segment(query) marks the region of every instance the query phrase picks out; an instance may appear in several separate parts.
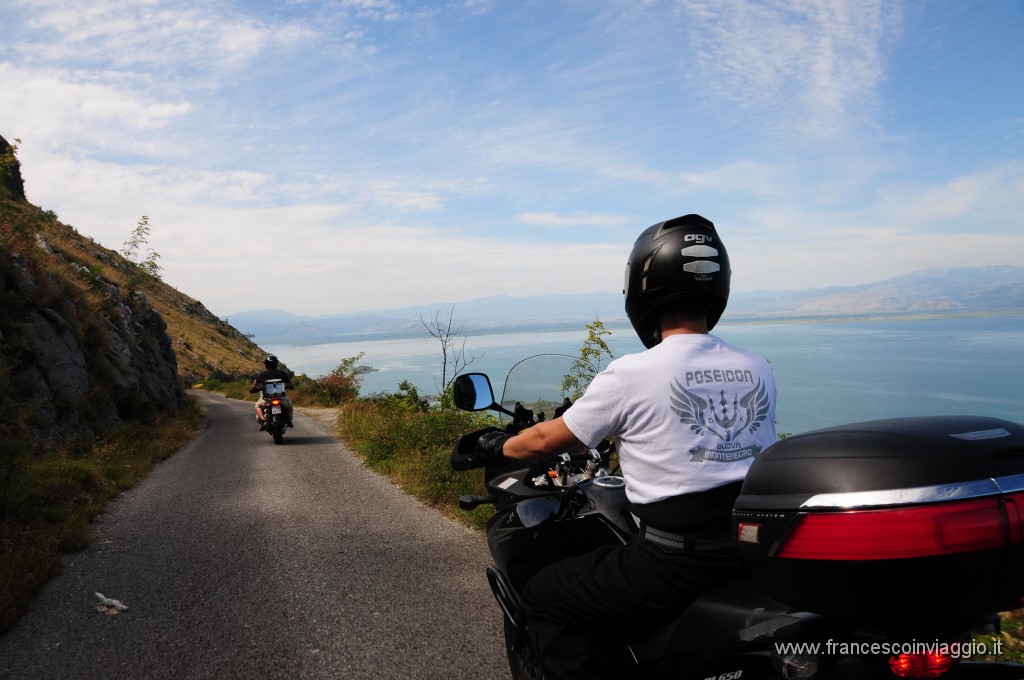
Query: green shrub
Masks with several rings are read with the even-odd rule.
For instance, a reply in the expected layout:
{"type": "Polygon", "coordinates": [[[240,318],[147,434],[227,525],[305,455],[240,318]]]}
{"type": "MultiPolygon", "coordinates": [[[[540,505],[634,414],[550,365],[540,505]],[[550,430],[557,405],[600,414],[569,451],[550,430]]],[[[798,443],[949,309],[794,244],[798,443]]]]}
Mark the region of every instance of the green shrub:
{"type": "Polygon", "coordinates": [[[360,352],[356,355],[342,359],[338,366],[328,374],[315,379],[310,379],[304,375],[295,377],[293,381],[293,390],[289,395],[294,403],[301,405],[311,405],[315,404],[331,406],[338,405],[355,400],[359,396],[362,374],[367,368],[357,365],[365,353],[360,352]]]}
{"type": "Polygon", "coordinates": [[[339,409],[338,426],[339,434],[370,468],[388,476],[395,481],[407,492],[452,516],[460,517],[477,526],[482,526],[494,511],[489,507],[481,507],[468,515],[456,507],[458,498],[466,494],[483,492],[483,471],[455,472],[450,469],[449,459],[454,443],[458,436],[493,423],[492,418],[455,410],[427,406],[414,390],[407,387],[400,393],[376,395],[349,403],[339,409]]]}
{"type": "Polygon", "coordinates": [[[203,381],[201,385],[202,389],[213,392],[220,393],[229,398],[252,401],[258,400],[258,395],[249,393],[252,381],[247,380],[224,381],[212,378],[203,381]]]}

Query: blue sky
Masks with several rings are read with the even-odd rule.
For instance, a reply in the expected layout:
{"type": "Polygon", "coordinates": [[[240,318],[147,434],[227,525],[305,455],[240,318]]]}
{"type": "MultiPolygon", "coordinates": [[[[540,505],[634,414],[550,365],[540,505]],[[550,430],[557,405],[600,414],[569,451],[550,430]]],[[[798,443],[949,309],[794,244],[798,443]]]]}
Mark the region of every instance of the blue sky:
{"type": "Polygon", "coordinates": [[[734,291],[795,289],[871,282],[923,268],[1024,263],[1024,4],[1019,0],[877,2],[869,0],[546,0],[293,0],[244,2],[221,0],[0,0],[0,135],[19,139],[28,199],[107,247],[118,249],[144,214],[166,280],[221,315],[271,307],[315,315],[456,301],[495,294],[523,295],[621,290],[624,261],[636,235],[649,224],[693,211],[715,221],[732,257],[734,291]]]}

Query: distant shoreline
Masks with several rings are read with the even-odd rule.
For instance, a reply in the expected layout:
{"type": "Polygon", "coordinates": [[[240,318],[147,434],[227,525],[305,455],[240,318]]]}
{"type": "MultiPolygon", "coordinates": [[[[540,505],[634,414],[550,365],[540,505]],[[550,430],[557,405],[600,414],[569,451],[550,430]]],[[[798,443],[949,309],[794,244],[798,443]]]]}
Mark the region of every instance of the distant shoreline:
{"type": "MultiPolygon", "coordinates": [[[[862,323],[904,321],[922,321],[948,319],[981,318],[1024,316],[1024,309],[999,311],[955,311],[905,312],[815,316],[782,315],[778,316],[743,316],[723,319],[720,326],[781,325],[808,323],[862,323]]],[[[416,339],[423,337],[424,333],[404,333],[370,332],[321,337],[297,343],[294,339],[268,339],[255,336],[256,342],[286,346],[307,346],[342,343],[416,339]]],[[[586,322],[574,322],[538,323],[491,327],[465,328],[463,335],[468,338],[481,336],[536,332],[540,333],[577,331],[583,328],[586,322]]],[[[628,321],[617,319],[604,324],[611,331],[632,329],[628,321]]]]}
{"type": "Polygon", "coordinates": [[[1016,310],[946,311],[878,313],[868,313],[843,315],[811,316],[802,316],[786,315],[775,317],[741,317],[724,319],[722,323],[730,325],[745,325],[775,323],[823,323],[904,321],[1001,317],[1024,316],[1024,309],[1016,310]]]}

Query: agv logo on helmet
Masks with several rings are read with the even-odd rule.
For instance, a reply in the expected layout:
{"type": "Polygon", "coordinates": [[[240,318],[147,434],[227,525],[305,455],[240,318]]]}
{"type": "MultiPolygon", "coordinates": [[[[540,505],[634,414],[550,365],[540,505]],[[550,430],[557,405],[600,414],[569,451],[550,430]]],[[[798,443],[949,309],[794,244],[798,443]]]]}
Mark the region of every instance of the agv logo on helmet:
{"type": "Polygon", "coordinates": [[[700,234],[695,234],[691,233],[684,236],[684,242],[694,242],[700,244],[707,242],[714,242],[714,237],[710,235],[700,234]]]}

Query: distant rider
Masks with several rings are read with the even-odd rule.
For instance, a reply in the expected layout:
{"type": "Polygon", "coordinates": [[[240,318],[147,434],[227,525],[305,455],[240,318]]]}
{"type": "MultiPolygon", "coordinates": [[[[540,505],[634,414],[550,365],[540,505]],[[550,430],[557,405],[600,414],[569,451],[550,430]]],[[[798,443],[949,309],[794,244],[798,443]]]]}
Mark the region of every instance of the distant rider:
{"type": "MultiPolygon", "coordinates": [[[[261,393],[260,397],[255,406],[256,414],[262,430],[265,419],[264,409],[266,402],[262,394],[263,383],[268,380],[279,379],[284,381],[286,389],[292,389],[291,381],[292,376],[282,370],[278,369],[279,359],[274,355],[268,355],[264,361],[265,370],[256,375],[249,393],[261,393]]],[[[280,398],[287,420],[287,426],[292,428],[293,407],[290,399],[285,395],[280,398]]]]}
{"type": "Polygon", "coordinates": [[[632,513],[641,522],[638,534],[628,545],[600,547],[589,554],[556,562],[533,575],[523,591],[528,633],[538,653],[546,679],[615,677],[615,659],[602,658],[612,646],[601,635],[621,637],[676,616],[697,597],[746,574],[731,531],[731,509],[748,468],[758,454],[776,440],[775,423],[776,391],[772,371],[765,360],[709,334],[727,306],[731,272],[728,256],[712,222],[693,214],[658,223],[640,234],[629,257],[626,271],[625,310],[647,351],[618,358],[594,378],[584,394],[560,417],[539,423],[514,436],[496,430],[480,436],[477,449],[493,458],[544,459],[584,444],[595,448],[605,437],[614,436],[632,513]]]}

